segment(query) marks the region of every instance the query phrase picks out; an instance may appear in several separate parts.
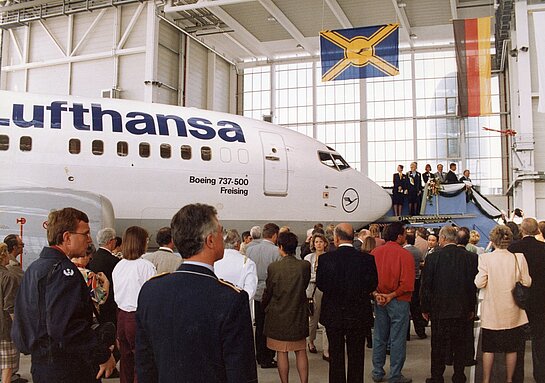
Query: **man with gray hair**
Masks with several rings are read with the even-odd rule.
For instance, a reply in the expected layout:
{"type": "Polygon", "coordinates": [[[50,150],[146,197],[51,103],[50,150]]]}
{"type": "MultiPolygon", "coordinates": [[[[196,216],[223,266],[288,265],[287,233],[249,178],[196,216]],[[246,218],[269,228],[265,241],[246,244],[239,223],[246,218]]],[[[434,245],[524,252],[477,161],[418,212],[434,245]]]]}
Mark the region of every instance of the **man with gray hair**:
{"type": "Polygon", "coordinates": [[[257,286],[258,279],[257,275],[256,264],[246,256],[242,255],[239,251],[241,239],[236,229],[229,229],[224,236],[224,254],[222,259],[214,262],[214,271],[218,278],[225,280],[244,290],[248,293],[249,299],[253,299],[257,286]]]}
{"type": "Polygon", "coordinates": [[[100,308],[100,311],[98,319],[100,323],[113,322],[111,323],[117,324],[117,305],[115,302],[112,274],[114,268],[119,261],[119,258],[112,254],[112,250],[115,248],[116,240],[116,231],[112,228],[104,228],[99,230],[96,237],[99,247],[93,255],[91,260],[88,265],[88,268],[95,273],[102,272],[104,273],[110,282],[110,288],[107,300],[100,308]]]}
{"type": "Polygon", "coordinates": [[[258,244],[261,242],[262,234],[262,230],[260,226],[253,226],[250,230],[251,241],[249,242],[244,244],[240,249],[241,254],[246,255],[247,253],[248,248],[249,248],[258,244]]]}
{"type": "Polygon", "coordinates": [[[172,235],[176,247],[185,260],[176,272],[157,276],[144,283],[138,298],[135,364],[138,381],[148,383],[182,381],[186,383],[209,382],[240,383],[257,382],[257,377],[249,303],[247,293],[227,282],[218,279],[213,268],[214,263],[222,258],[224,253],[223,229],[217,217],[217,211],[213,206],[201,204],[185,205],[171,220],[172,235]]]}
{"type": "Polygon", "coordinates": [[[426,264],[421,277],[421,293],[420,298],[422,315],[427,320],[431,320],[431,378],[426,379],[426,383],[444,383],[445,362],[450,352],[445,345],[450,343],[453,356],[454,375],[452,377],[452,383],[462,383],[467,381],[464,372],[468,337],[464,336],[469,321],[473,320],[476,301],[476,290],[474,279],[477,272],[477,267],[470,254],[465,248],[457,246],[457,228],[448,225],[442,227],[439,234],[439,241],[441,249],[429,254],[426,259],[426,264]]]}
{"type": "MultiPolygon", "coordinates": [[[[545,261],[545,243],[539,241],[534,236],[539,234],[539,226],[537,221],[533,218],[524,218],[521,224],[521,229],[523,238],[509,246],[508,250],[513,253],[523,253],[527,262],[529,273],[532,279],[532,284],[530,290],[528,304],[526,311],[528,318],[531,332],[533,367],[533,376],[536,382],[542,383],[545,382],[545,303],[545,261]]],[[[517,362],[513,378],[513,382],[523,382],[524,378],[524,352],[517,353],[517,362]]]]}

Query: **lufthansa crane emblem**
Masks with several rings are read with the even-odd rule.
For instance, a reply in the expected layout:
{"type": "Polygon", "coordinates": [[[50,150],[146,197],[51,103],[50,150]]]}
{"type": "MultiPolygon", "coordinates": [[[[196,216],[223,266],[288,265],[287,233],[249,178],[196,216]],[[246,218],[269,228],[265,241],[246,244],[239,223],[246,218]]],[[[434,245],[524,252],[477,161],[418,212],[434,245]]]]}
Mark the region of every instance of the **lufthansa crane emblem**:
{"type": "Polygon", "coordinates": [[[343,194],[342,199],[342,206],[344,210],[348,213],[350,213],[354,212],[357,208],[359,204],[359,196],[356,190],[352,188],[348,188],[343,194]]]}

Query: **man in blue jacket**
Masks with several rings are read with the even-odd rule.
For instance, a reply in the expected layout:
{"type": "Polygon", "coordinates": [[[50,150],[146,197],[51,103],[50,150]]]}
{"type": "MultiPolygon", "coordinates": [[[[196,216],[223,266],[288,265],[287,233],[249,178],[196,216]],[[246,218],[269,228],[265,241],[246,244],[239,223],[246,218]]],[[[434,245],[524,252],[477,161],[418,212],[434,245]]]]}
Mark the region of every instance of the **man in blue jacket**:
{"type": "Polygon", "coordinates": [[[68,383],[78,382],[85,383],[93,383],[103,375],[109,376],[115,367],[115,360],[111,354],[108,342],[102,342],[92,328],[93,306],[87,285],[77,267],[71,262],[70,258],[84,256],[91,241],[89,220],[86,214],[73,208],[66,208],[49,214],[47,225],[47,238],[50,246],[43,249],[38,260],[30,264],[25,273],[16,299],[14,320],[12,328],[12,339],[23,354],[31,354],[32,362],[31,373],[35,383],[57,382],[68,383]]]}

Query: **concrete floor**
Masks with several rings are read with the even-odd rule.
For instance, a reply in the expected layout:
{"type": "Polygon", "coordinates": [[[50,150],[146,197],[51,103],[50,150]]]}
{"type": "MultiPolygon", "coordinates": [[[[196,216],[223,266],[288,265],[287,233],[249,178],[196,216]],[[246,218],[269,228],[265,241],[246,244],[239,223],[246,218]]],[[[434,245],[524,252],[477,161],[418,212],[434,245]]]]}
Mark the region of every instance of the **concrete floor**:
{"type": "MultiPolygon", "coordinates": [[[[423,340],[419,339],[412,329],[411,341],[407,342],[407,356],[403,373],[407,377],[412,378],[414,383],[424,383],[426,378],[429,377],[430,363],[430,329],[427,328],[428,338],[423,340]]],[[[321,352],[321,335],[319,332],[316,344],[319,350],[319,354],[312,354],[308,353],[309,363],[309,382],[314,383],[328,383],[328,363],[322,360],[321,352]]],[[[278,374],[276,369],[262,369],[258,367],[259,383],[275,383],[279,382],[278,374]]],[[[532,366],[530,344],[528,341],[525,362],[525,370],[526,374],[525,383],[535,382],[531,376],[532,366]]],[[[366,348],[365,355],[365,363],[364,382],[372,382],[371,376],[372,366],[371,360],[372,350],[366,348]]],[[[21,355],[21,377],[33,382],[30,373],[30,356],[21,355]]],[[[466,369],[466,374],[469,383],[477,383],[481,382],[480,375],[480,368],[471,367],[466,369]],[[476,369],[478,372],[476,376],[476,369]]],[[[290,353],[290,381],[295,383],[299,382],[295,362],[294,353],[290,353]]],[[[497,357],[495,365],[498,367],[498,376],[504,376],[501,372],[502,357],[497,357]]],[[[449,382],[452,375],[452,367],[447,367],[445,374],[445,382],[449,382]]],[[[120,379],[108,379],[102,381],[106,383],[118,383],[120,379]]],[[[388,374],[388,358],[385,369],[388,374]]],[[[480,354],[477,357],[480,363],[480,354]]],[[[179,383],[184,383],[181,379],[179,383]]]]}

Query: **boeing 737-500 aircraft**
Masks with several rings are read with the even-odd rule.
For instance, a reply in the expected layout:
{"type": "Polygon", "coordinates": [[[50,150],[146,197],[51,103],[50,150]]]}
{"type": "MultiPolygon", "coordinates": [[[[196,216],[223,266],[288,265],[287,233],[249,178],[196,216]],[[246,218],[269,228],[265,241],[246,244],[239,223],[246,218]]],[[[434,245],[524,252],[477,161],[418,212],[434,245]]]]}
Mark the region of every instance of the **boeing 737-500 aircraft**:
{"type": "Polygon", "coordinates": [[[46,241],[44,228],[47,215],[51,209],[72,206],[85,211],[90,215],[93,233],[105,226],[114,226],[120,234],[130,225],[142,225],[152,234],[160,227],[168,225],[173,214],[186,204],[199,202],[215,206],[224,227],[242,230],[269,222],[287,225],[300,236],[315,223],[349,222],[358,228],[383,216],[391,206],[390,197],[382,188],[353,168],[333,149],[309,137],[276,125],[239,116],[191,108],[112,99],[93,99],[0,91],[0,236],[21,231],[26,244],[24,266],[35,258],[46,241]]]}

